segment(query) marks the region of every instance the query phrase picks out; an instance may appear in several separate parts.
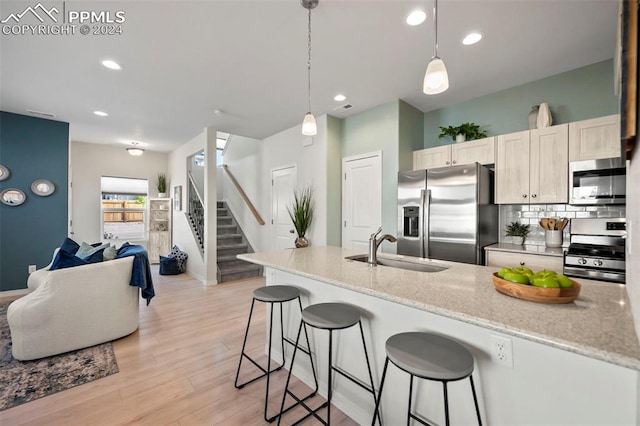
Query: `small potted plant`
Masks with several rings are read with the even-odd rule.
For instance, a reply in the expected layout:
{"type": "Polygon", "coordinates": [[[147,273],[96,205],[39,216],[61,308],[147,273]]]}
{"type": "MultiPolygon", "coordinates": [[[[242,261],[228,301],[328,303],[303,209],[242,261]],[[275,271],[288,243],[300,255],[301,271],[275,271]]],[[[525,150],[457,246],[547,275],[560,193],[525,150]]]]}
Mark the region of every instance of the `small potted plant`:
{"type": "Polygon", "coordinates": [[[313,219],[313,207],[312,190],[309,186],[299,191],[295,189],[294,194],[294,200],[291,208],[287,207],[287,210],[298,235],[295,241],[295,246],[298,248],[307,247],[309,243],[305,235],[311,224],[313,219]]]}
{"type": "Polygon", "coordinates": [[[525,239],[530,232],[530,225],[525,225],[518,222],[511,222],[506,228],[505,236],[513,237],[514,243],[520,245],[524,244],[525,239]]]}
{"type": "Polygon", "coordinates": [[[159,198],[166,198],[167,194],[167,183],[166,174],[164,173],[158,173],[157,185],[158,195],[159,198]]]}
{"type": "Polygon", "coordinates": [[[456,142],[463,142],[467,140],[471,141],[472,140],[488,137],[485,131],[480,130],[480,126],[474,123],[464,123],[459,126],[440,127],[441,132],[438,138],[450,137],[456,142]]]}

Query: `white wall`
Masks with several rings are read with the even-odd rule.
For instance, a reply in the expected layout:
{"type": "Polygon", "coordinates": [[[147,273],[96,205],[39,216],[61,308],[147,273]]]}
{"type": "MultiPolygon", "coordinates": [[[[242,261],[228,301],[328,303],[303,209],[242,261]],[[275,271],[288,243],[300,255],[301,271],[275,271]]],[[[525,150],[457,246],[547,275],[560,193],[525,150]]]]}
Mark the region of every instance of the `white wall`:
{"type": "Polygon", "coordinates": [[[168,154],[168,175],[171,181],[170,194],[173,194],[173,187],[182,185],[182,211],[177,211],[173,210],[173,243],[189,255],[187,263],[187,272],[194,277],[205,282],[206,273],[204,259],[198,248],[189,225],[186,215],[187,207],[187,179],[186,177],[188,157],[203,150],[206,142],[206,134],[203,132],[188,142],[168,154]]]}
{"type": "MultiPolygon", "coordinates": [[[[85,241],[91,243],[102,240],[101,217],[101,176],[109,176],[147,179],[149,183],[149,196],[153,197],[157,196],[156,182],[158,173],[166,173],[168,158],[166,153],[147,151],[140,157],[130,156],[124,147],[85,143],[72,141],[70,154],[72,187],[71,194],[71,212],[73,239],[79,242],[85,241]]],[[[147,242],[129,241],[138,244],[144,244],[147,242]]]]}
{"type": "MultiPolygon", "coordinates": [[[[267,222],[269,218],[268,211],[261,208],[262,204],[261,182],[263,174],[261,167],[261,149],[262,141],[234,135],[228,141],[224,156],[224,162],[254,205],[263,219],[267,222]]],[[[223,176],[223,198],[218,198],[226,201],[251,246],[257,251],[261,249],[261,241],[263,228],[271,224],[260,225],[246,205],[226,173],[221,168],[219,176],[223,176]]]]}
{"type": "Polygon", "coordinates": [[[327,116],[325,115],[317,118],[318,133],[313,138],[313,145],[303,147],[303,141],[306,137],[301,134],[301,125],[295,126],[264,139],[261,145],[261,163],[260,170],[262,176],[259,180],[261,199],[259,211],[266,212],[265,220],[267,224],[262,231],[260,247],[261,251],[273,249],[270,221],[271,217],[270,207],[271,185],[271,170],[292,165],[297,165],[297,183],[300,188],[309,185],[313,188],[314,201],[316,214],[307,237],[312,245],[322,246],[327,244],[327,170],[327,116]]]}

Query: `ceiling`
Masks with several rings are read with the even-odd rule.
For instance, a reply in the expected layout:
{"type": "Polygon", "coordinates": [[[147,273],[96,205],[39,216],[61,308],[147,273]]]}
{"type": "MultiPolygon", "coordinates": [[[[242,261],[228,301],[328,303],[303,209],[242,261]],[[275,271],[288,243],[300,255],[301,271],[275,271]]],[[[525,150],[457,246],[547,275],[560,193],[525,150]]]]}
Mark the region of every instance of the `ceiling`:
{"type": "MultiPolygon", "coordinates": [[[[301,123],[307,108],[306,76],[307,12],[297,0],[155,1],[65,2],[66,10],[125,11],[122,35],[0,35],[0,107],[6,111],[25,114],[27,109],[55,114],[55,119],[69,122],[72,141],[125,145],[136,139],[146,149],[167,152],[191,139],[209,125],[228,133],[261,139],[301,123]],[[101,59],[116,59],[125,69],[112,72],[100,65],[101,59]],[[94,109],[109,112],[108,118],[93,115],[94,109]]],[[[426,112],[614,57],[618,3],[614,0],[439,0],[439,52],[449,71],[450,89],[435,97],[422,94],[422,79],[433,50],[432,1],[322,0],[312,14],[312,110],[316,116],[329,114],[342,118],[399,98],[426,112]],[[404,24],[405,15],[418,6],[430,11],[426,23],[413,28],[404,24]],[[461,39],[471,30],[481,31],[485,38],[474,46],[462,46],[461,39]],[[333,100],[336,93],[344,93],[348,99],[342,103],[333,100]],[[335,109],[346,102],[354,106],[348,110],[335,109]]],[[[0,20],[38,2],[13,2],[3,0],[0,4],[0,20]]],[[[58,4],[62,11],[62,1],[46,1],[47,6],[58,4]]]]}

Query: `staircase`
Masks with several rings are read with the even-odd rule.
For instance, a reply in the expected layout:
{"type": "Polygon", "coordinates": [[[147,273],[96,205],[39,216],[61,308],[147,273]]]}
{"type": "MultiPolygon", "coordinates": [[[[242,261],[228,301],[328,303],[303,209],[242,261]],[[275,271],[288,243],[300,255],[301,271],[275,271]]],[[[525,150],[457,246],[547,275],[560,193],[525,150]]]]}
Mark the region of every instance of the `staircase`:
{"type": "Polygon", "coordinates": [[[252,251],[236,221],[224,202],[217,202],[217,262],[219,271],[218,278],[219,283],[259,276],[262,275],[262,267],[254,264],[237,259],[235,255],[246,253],[253,252],[252,251]]]}

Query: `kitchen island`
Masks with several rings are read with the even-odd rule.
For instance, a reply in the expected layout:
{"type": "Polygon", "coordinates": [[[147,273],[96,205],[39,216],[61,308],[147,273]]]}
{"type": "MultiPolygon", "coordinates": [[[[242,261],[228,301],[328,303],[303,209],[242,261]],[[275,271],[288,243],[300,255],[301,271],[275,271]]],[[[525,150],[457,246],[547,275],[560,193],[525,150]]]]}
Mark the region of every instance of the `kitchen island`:
{"type": "MultiPolygon", "coordinates": [[[[440,272],[424,273],[357,262],[344,259],[359,252],[333,247],[311,247],[302,249],[240,255],[241,259],[267,267],[267,284],[291,284],[302,288],[306,304],[340,300],[358,306],[364,313],[365,332],[373,354],[374,378],[379,381],[384,355],[384,341],[396,332],[421,330],[436,332],[455,338],[469,348],[476,358],[476,377],[479,383],[481,407],[487,424],[639,424],[638,406],[640,350],[624,286],[583,280],[581,295],[574,303],[563,305],[544,305],[512,298],[496,292],[490,279],[495,268],[440,261],[431,262],[449,268],[440,272]],[[496,360],[493,349],[496,339],[506,339],[511,346],[511,360],[496,360]]],[[[397,370],[390,370],[389,385],[383,397],[384,416],[388,420],[403,422],[409,378],[397,370]]],[[[365,423],[372,410],[370,397],[339,380],[334,403],[358,422],[365,423]]],[[[473,407],[467,380],[450,385],[452,424],[474,424],[473,407]]],[[[416,408],[436,422],[442,421],[442,396],[439,384],[419,381],[416,408]]],[[[362,369],[361,350],[349,343],[356,338],[346,330],[336,353],[338,361],[348,369],[358,371],[362,369]]],[[[315,332],[312,343],[318,359],[321,385],[326,382],[326,336],[315,332]]],[[[289,314],[288,333],[294,334],[299,318],[293,309],[289,314]]],[[[302,363],[303,368],[293,370],[302,381],[311,382],[306,366],[302,363]]]]}

